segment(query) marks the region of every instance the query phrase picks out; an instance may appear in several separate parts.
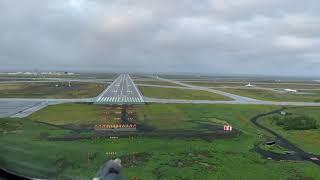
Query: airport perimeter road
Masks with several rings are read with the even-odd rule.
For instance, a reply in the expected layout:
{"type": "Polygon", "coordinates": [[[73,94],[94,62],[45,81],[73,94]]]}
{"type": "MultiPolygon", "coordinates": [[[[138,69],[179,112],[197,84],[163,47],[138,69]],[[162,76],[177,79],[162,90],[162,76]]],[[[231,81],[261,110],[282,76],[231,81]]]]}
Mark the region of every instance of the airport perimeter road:
{"type": "MultiPolygon", "coordinates": [[[[319,166],[320,166],[320,161],[318,160],[320,157],[320,156],[319,156],[309,153],[306,152],[289,141],[282,136],[277,133],[273,130],[261,124],[258,120],[263,117],[266,116],[274,114],[278,114],[282,111],[286,109],[287,108],[283,108],[270,112],[266,113],[257,115],[250,119],[251,122],[261,129],[262,129],[270,133],[276,137],[277,139],[281,141],[281,146],[295,153],[293,155],[289,155],[287,154],[281,156],[288,157],[294,157],[298,156],[299,159],[310,161],[314,163],[319,166]]],[[[271,158],[273,158],[272,155],[271,158]]],[[[282,160],[287,160],[285,159],[284,159],[282,160]]],[[[276,156],[277,157],[280,155],[276,156]]]]}
{"type": "Polygon", "coordinates": [[[141,93],[134,83],[131,78],[128,74],[122,74],[110,85],[109,85],[107,89],[100,94],[97,98],[95,102],[97,104],[139,104],[144,103],[144,100],[141,94],[141,93]]]}

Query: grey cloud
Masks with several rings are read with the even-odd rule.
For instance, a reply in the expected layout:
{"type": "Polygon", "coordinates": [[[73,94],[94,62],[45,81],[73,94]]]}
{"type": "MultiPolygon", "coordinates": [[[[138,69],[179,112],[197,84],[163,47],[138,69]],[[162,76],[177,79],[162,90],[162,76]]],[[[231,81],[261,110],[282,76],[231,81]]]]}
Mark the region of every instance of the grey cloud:
{"type": "Polygon", "coordinates": [[[2,65],[0,70],[17,69],[48,69],[102,71],[188,72],[205,73],[229,73],[298,75],[320,75],[320,63],[319,59],[320,37],[319,2],[315,0],[304,2],[296,0],[272,0],[268,1],[252,0],[213,0],[201,1],[191,0],[183,1],[143,0],[139,1],[119,0],[108,1],[96,0],[58,0],[52,1],[32,0],[28,1],[2,0],[0,4],[0,61],[2,65]]]}

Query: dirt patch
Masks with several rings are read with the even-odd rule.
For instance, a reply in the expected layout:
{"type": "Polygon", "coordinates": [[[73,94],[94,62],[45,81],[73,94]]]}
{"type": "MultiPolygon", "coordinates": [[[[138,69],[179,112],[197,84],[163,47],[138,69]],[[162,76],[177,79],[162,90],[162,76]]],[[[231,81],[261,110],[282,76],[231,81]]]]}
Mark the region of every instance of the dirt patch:
{"type": "Polygon", "coordinates": [[[150,159],[151,155],[149,153],[143,152],[141,153],[137,153],[126,155],[121,156],[120,158],[122,161],[122,163],[123,167],[127,168],[140,166],[142,165],[150,159]]]}
{"type": "Polygon", "coordinates": [[[179,158],[176,159],[168,163],[168,166],[173,167],[191,167],[195,165],[196,164],[198,164],[201,169],[202,170],[207,171],[216,169],[215,168],[215,164],[211,162],[208,162],[208,158],[212,158],[212,157],[208,151],[201,151],[199,152],[195,152],[183,153],[179,154],[179,158]]]}

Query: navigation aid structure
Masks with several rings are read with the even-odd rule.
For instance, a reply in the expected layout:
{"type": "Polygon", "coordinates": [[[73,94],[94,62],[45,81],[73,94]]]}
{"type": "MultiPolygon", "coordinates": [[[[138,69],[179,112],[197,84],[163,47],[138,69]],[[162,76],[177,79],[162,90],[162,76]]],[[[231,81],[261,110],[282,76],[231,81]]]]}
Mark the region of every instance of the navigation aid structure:
{"type": "Polygon", "coordinates": [[[95,104],[140,104],[144,103],[144,100],[141,93],[128,74],[122,74],[112,82],[112,84],[107,87],[107,89],[102,92],[97,98],[95,104]]]}

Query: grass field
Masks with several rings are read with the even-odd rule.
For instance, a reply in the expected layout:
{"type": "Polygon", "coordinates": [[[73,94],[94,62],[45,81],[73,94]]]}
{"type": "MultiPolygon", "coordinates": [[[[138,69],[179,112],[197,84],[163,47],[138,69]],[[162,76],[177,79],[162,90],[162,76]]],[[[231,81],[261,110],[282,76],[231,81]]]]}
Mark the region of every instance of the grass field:
{"type": "Polygon", "coordinates": [[[147,80],[145,81],[133,81],[137,84],[141,84],[156,85],[171,86],[182,86],[174,83],[173,83],[165,81],[160,81],[156,80],[152,81],[147,81],[147,80]]]}
{"type": "Polygon", "coordinates": [[[135,108],[138,116],[139,121],[143,122],[149,125],[162,129],[182,129],[187,130],[194,129],[198,122],[207,123],[219,124],[218,120],[223,121],[222,122],[226,121],[232,124],[236,124],[238,128],[244,131],[255,130],[251,129],[252,125],[246,123],[249,123],[246,118],[253,114],[259,112],[263,112],[269,110],[271,110],[275,107],[269,106],[258,106],[240,105],[236,106],[230,105],[199,105],[177,104],[172,105],[162,104],[152,104],[150,105],[142,106],[138,106],[135,108]],[[243,120],[243,124],[239,122],[243,120]]]}
{"type": "Polygon", "coordinates": [[[144,96],[157,98],[172,99],[180,99],[199,100],[231,100],[230,98],[217,94],[205,91],[197,90],[178,89],[172,88],[165,88],[151,87],[139,86],[139,88],[144,96]]]}
{"type": "MultiPolygon", "coordinates": [[[[288,89],[286,88],[295,89],[320,89],[320,83],[310,82],[305,83],[307,84],[299,83],[281,83],[271,84],[267,84],[260,82],[256,82],[256,83],[251,81],[251,84],[253,84],[257,86],[258,87],[270,88],[281,89],[288,89]]],[[[187,84],[206,87],[245,87],[250,81],[235,82],[231,82],[207,81],[183,81],[187,84]]]]}
{"type": "Polygon", "coordinates": [[[54,179],[71,179],[75,177],[86,179],[91,179],[106,160],[117,157],[122,159],[124,167],[124,175],[130,179],[232,179],[320,179],[320,172],[318,167],[308,162],[295,163],[291,162],[280,162],[261,159],[259,155],[251,150],[258,139],[259,131],[250,123],[249,118],[257,114],[270,111],[278,107],[266,106],[234,105],[167,105],[169,108],[164,105],[152,104],[144,107],[140,106],[136,107],[138,112],[147,115],[150,124],[161,127],[179,117],[179,124],[188,123],[189,120],[196,121],[209,121],[212,117],[227,121],[235,127],[242,130],[241,136],[232,140],[177,139],[138,137],[115,139],[104,138],[96,140],[62,141],[48,141],[40,136],[44,134],[50,136],[68,134],[68,130],[36,123],[27,119],[0,119],[1,123],[6,132],[0,130],[0,162],[3,167],[28,176],[47,177],[54,179]],[[174,109],[166,114],[160,119],[158,115],[170,109],[174,109]],[[107,154],[114,151],[116,155],[107,154]],[[157,121],[163,121],[159,125],[157,121]]]}
{"type": "Polygon", "coordinates": [[[35,82],[31,83],[16,83],[0,84],[0,98],[84,98],[95,97],[101,93],[105,88],[104,84],[87,83],[83,83],[75,82],[71,83],[71,87],[68,87],[68,82],[64,82],[40,83],[35,82]]]}
{"type": "Polygon", "coordinates": [[[283,93],[279,93],[267,90],[255,89],[231,89],[226,88],[222,89],[218,89],[220,90],[231,93],[247,97],[249,97],[260,100],[280,101],[294,101],[313,102],[318,102],[320,101],[320,97],[319,94],[303,94],[283,93]]]}
{"type": "Polygon", "coordinates": [[[249,83],[243,82],[228,83],[226,82],[211,82],[205,81],[203,82],[199,81],[195,82],[181,81],[187,84],[198,86],[207,87],[237,87],[241,86],[243,87],[247,84],[249,83]]]}
{"type": "MultiPolygon", "coordinates": [[[[278,133],[280,134],[290,141],[306,151],[309,152],[320,155],[320,143],[319,139],[320,135],[320,129],[304,130],[285,130],[281,127],[278,126],[274,124],[272,124],[272,120],[270,115],[269,117],[266,117],[259,122],[263,123],[266,126],[274,130],[278,133]]],[[[319,125],[320,123],[320,108],[316,107],[303,107],[299,108],[290,108],[287,112],[292,114],[295,115],[304,115],[312,117],[318,120],[319,125]]]]}
{"type": "Polygon", "coordinates": [[[75,126],[91,125],[100,124],[113,124],[117,122],[112,118],[117,117],[113,114],[115,110],[107,110],[104,106],[85,104],[62,104],[60,105],[53,105],[34,113],[29,117],[31,120],[44,122],[57,125],[67,125],[72,124],[75,126]],[[108,112],[108,115],[105,113],[108,112]]]}
{"type": "Polygon", "coordinates": [[[320,89],[320,83],[308,83],[308,85],[301,83],[297,83],[299,84],[257,84],[258,88],[259,87],[274,88],[283,89],[289,88],[292,89],[320,89]]]}
{"type": "Polygon", "coordinates": [[[39,75],[35,75],[29,74],[31,75],[25,74],[11,74],[13,75],[5,74],[0,74],[0,79],[3,78],[8,78],[12,79],[19,78],[30,78],[34,79],[41,78],[71,78],[88,79],[96,78],[111,79],[115,79],[118,75],[119,74],[109,73],[83,73],[79,74],[69,75],[60,74],[62,75],[51,74],[39,75]]]}

